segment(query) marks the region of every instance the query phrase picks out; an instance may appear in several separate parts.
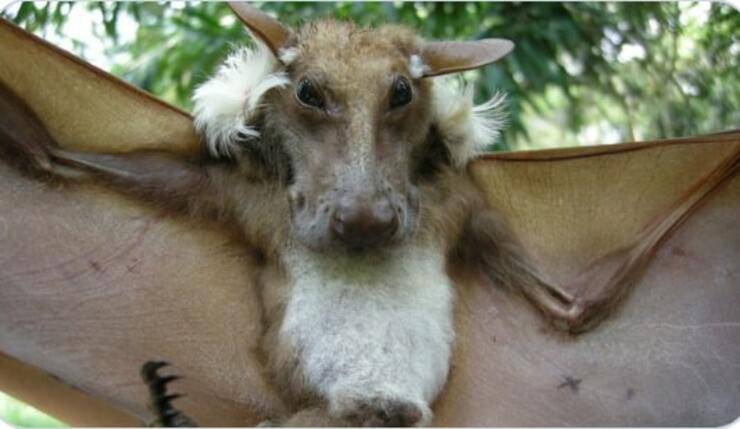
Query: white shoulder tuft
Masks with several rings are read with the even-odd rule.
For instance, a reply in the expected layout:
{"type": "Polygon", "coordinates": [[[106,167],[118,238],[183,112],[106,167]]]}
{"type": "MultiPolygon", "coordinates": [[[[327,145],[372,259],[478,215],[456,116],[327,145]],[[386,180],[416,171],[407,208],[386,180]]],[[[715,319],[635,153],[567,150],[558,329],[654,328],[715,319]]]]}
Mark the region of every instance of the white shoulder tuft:
{"type": "Polygon", "coordinates": [[[216,74],[197,89],[194,95],[194,123],[197,131],[204,136],[209,152],[216,157],[228,157],[232,155],[239,140],[248,137],[258,137],[259,133],[251,123],[258,113],[261,97],[271,89],[289,84],[287,76],[269,49],[260,43],[254,48],[240,48],[233,52],[218,69],[216,74]]]}
{"type": "Polygon", "coordinates": [[[473,90],[448,77],[434,78],[432,89],[432,104],[434,121],[451,154],[453,163],[458,168],[464,167],[470,159],[484,152],[489,145],[495,142],[506,122],[506,94],[502,92],[496,93],[490,100],[477,106],[473,104],[473,90]]]}

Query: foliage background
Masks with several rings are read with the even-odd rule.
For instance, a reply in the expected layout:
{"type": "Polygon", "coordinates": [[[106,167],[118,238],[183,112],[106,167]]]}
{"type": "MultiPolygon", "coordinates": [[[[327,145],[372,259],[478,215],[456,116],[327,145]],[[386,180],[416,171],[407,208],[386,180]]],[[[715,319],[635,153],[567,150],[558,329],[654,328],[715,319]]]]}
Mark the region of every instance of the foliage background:
{"type": "Polygon", "coordinates": [[[46,428],[57,427],[64,427],[64,424],[19,401],[14,398],[0,392],[0,428],[3,421],[16,427],[42,427],[46,428]]]}
{"type": "MultiPolygon", "coordinates": [[[[737,77],[740,54],[740,14],[728,4],[701,2],[627,3],[429,3],[417,2],[351,3],[314,3],[272,2],[256,4],[291,26],[309,19],[330,16],[372,26],[390,22],[409,24],[426,37],[437,39],[472,39],[488,37],[507,37],[517,43],[514,53],[496,65],[465,74],[465,80],[477,84],[477,97],[481,101],[500,89],[509,93],[510,125],[496,149],[511,149],[604,143],[683,136],[719,131],[740,126],[740,81],[737,77]]],[[[249,43],[247,35],[225,3],[183,2],[116,3],[118,2],[14,3],[4,11],[4,15],[29,30],[58,43],[132,83],[188,110],[192,89],[208,77],[234,44],[249,43]],[[102,54],[91,52],[92,44],[102,46],[102,54]],[[79,31],[86,26],[89,34],[79,31]]]]}

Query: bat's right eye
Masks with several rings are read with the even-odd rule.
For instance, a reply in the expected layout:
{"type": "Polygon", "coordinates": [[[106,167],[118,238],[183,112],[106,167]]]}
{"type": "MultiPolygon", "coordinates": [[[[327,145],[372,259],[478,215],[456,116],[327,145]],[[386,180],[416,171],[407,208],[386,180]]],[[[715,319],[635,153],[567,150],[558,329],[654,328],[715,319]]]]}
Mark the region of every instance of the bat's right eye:
{"type": "Polygon", "coordinates": [[[408,104],[412,101],[413,95],[412,89],[411,85],[407,79],[403,77],[399,77],[394,83],[391,94],[390,103],[390,108],[395,109],[408,104]]]}
{"type": "Polygon", "coordinates": [[[314,84],[309,79],[302,79],[299,83],[296,90],[296,96],[300,103],[308,107],[323,110],[325,109],[325,105],[324,100],[321,94],[314,84]]]}

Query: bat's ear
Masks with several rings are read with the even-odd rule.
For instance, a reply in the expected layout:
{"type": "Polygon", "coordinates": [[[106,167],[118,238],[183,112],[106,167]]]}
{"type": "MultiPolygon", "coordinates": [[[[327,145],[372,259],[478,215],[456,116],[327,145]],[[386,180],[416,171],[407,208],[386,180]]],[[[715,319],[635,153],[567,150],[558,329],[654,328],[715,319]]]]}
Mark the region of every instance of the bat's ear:
{"type": "Polygon", "coordinates": [[[424,65],[422,76],[426,77],[464,71],[481,67],[491,63],[507,55],[514,47],[514,43],[505,39],[483,39],[475,41],[433,41],[425,42],[422,46],[420,55],[424,65]]]}
{"type": "Polygon", "coordinates": [[[229,2],[229,6],[252,33],[256,37],[266,44],[275,56],[279,58],[280,50],[288,47],[292,37],[292,33],[290,29],[284,26],[276,20],[258,9],[244,2],[229,2]]]}

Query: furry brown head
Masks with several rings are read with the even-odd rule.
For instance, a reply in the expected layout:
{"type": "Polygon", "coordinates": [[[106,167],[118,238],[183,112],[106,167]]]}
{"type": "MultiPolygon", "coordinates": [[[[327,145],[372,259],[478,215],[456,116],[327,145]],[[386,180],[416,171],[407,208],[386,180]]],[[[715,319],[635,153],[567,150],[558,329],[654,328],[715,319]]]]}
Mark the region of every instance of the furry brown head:
{"type": "MultiPolygon", "coordinates": [[[[244,137],[254,136],[250,144],[265,159],[278,164],[268,168],[283,179],[289,199],[293,236],[306,246],[320,252],[337,246],[361,251],[401,242],[413,233],[417,222],[419,204],[418,181],[428,178],[429,163],[460,164],[460,149],[451,146],[465,140],[465,134],[475,134],[482,125],[465,122],[476,116],[472,104],[449,99],[440,100],[440,91],[428,77],[474,68],[491,62],[506,54],[513,46],[509,41],[494,39],[472,42],[426,42],[404,27],[388,25],[377,28],[360,28],[351,23],[326,20],[311,22],[293,32],[253,7],[239,3],[231,5],[262,44],[260,57],[252,50],[253,75],[240,81],[235,72],[233,92],[243,91],[238,122],[224,136],[226,152],[233,151],[233,141],[228,141],[229,133],[244,137]],[[264,74],[259,81],[240,89],[239,85],[260,73],[264,74]],[[445,127],[440,123],[455,115],[459,116],[456,124],[445,127]],[[440,101],[449,105],[441,108],[440,101]]],[[[196,122],[208,133],[218,118],[203,101],[211,95],[214,83],[209,81],[196,96],[196,122]]],[[[227,75],[232,70],[222,69],[220,75],[227,75]]]]}

